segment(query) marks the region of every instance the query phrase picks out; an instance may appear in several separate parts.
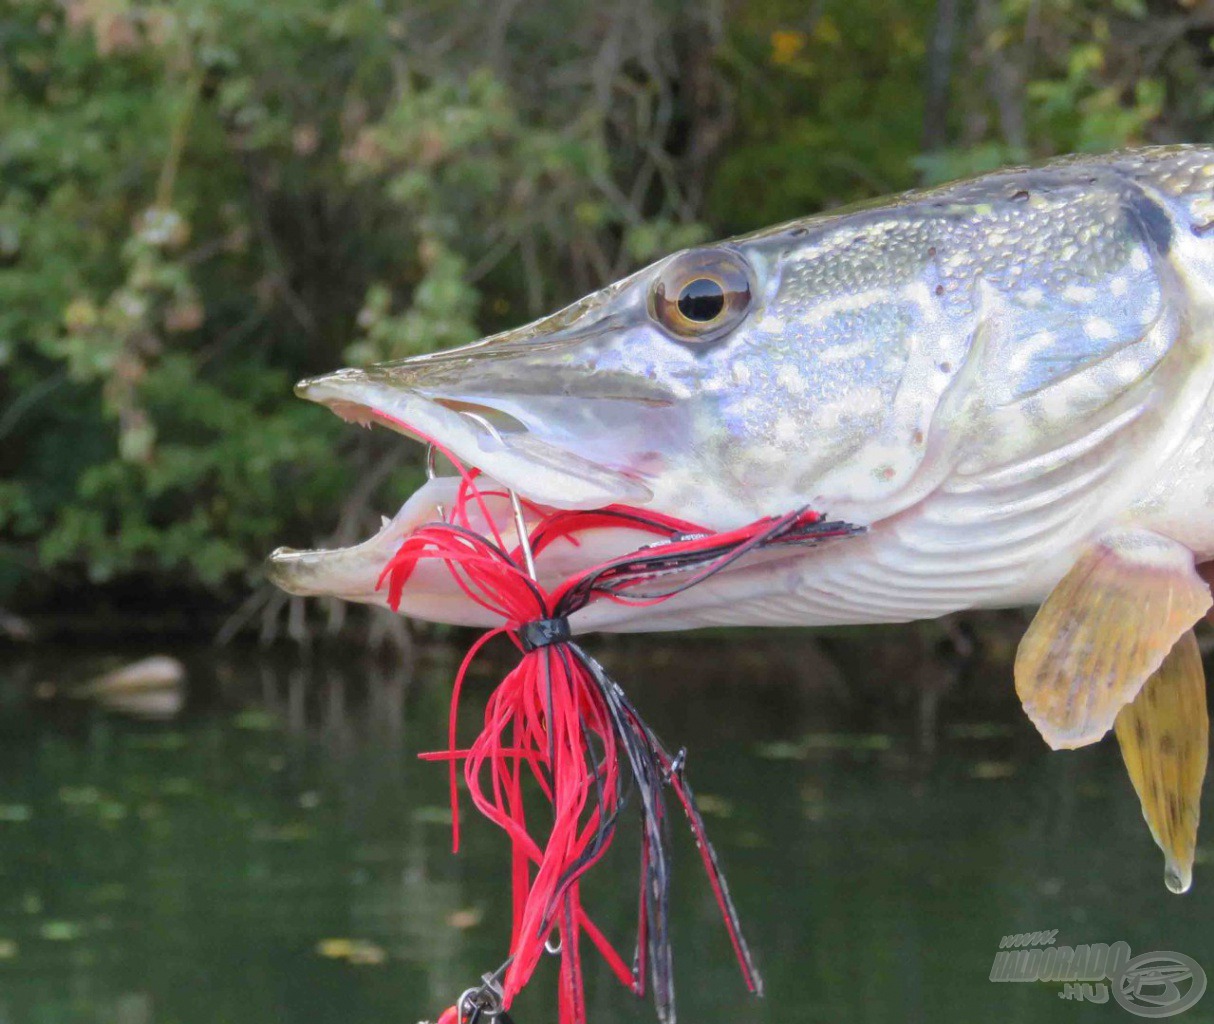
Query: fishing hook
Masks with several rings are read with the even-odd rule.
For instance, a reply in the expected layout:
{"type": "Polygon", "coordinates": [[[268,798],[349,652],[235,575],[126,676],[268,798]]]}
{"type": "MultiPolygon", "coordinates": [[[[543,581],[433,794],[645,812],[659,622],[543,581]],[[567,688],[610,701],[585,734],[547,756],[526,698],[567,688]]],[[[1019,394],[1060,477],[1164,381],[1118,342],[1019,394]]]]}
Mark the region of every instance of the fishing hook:
{"type": "MultiPolygon", "coordinates": [[[[538,578],[533,554],[520,500],[516,492],[512,488],[507,488],[511,504],[514,524],[528,575],[533,581],[538,578]]],[[[482,427],[500,444],[505,444],[499,432],[489,421],[479,414],[462,409],[461,414],[475,422],[482,427]]]]}
{"type": "MultiPolygon", "coordinates": [[[[426,451],[425,469],[428,482],[438,478],[436,463],[437,455],[437,451],[434,443],[428,443],[426,451]]],[[[435,509],[440,521],[446,522],[446,515],[444,507],[441,503],[436,503],[435,509]]]]}

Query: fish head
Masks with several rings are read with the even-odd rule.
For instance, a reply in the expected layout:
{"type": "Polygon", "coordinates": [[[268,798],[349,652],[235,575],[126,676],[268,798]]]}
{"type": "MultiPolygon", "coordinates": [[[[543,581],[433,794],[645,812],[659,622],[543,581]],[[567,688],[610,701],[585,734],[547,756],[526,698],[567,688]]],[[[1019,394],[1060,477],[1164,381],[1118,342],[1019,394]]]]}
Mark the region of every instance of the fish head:
{"type": "MultiPolygon", "coordinates": [[[[615,503],[645,507],[719,531],[798,507],[848,497],[824,494],[817,482],[856,459],[889,409],[880,397],[894,388],[903,368],[898,359],[866,364],[830,359],[829,348],[855,342],[844,333],[815,338],[812,323],[830,285],[810,269],[823,258],[820,241],[803,229],[785,227],[744,239],[676,253],[545,318],[465,347],[358,369],[347,369],[301,382],[296,392],[352,421],[383,426],[433,442],[538,508],[593,509],[615,503]],[[813,419],[818,398],[829,403],[829,419],[813,419]]],[[[451,481],[431,480],[384,530],[373,554],[381,568],[395,537],[433,513],[453,494],[451,481]]],[[[289,590],[370,599],[333,578],[307,584],[297,551],[272,556],[273,577],[289,590]]],[[[587,566],[602,552],[591,545],[583,553],[587,566]]],[[[509,529],[508,509],[501,507],[500,529],[509,529]]],[[[364,590],[369,566],[357,569],[364,590]]]]}

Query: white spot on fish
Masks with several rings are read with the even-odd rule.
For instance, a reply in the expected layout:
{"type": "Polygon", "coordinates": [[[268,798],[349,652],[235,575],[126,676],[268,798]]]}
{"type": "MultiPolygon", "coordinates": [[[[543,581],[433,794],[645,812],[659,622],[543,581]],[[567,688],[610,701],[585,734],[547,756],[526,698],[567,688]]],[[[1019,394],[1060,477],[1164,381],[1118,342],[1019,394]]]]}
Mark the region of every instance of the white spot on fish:
{"type": "Polygon", "coordinates": [[[818,361],[827,364],[850,360],[866,354],[873,345],[873,339],[862,338],[849,344],[824,347],[818,355],[818,361]]]}
{"type": "Polygon", "coordinates": [[[807,383],[804,376],[797,368],[786,364],[780,366],[776,374],[776,380],[777,384],[792,394],[801,395],[807,391],[807,383]]]}
{"type": "Polygon", "coordinates": [[[1019,347],[1012,353],[1007,365],[1008,372],[1015,374],[1023,373],[1032,361],[1056,343],[1056,335],[1051,331],[1039,331],[1023,341],[1019,347]]]}
{"type": "Polygon", "coordinates": [[[787,445],[804,439],[804,431],[800,423],[793,416],[785,414],[777,418],[773,430],[773,438],[777,443],[787,445]]]}
{"type": "Polygon", "coordinates": [[[1214,198],[1201,196],[1193,200],[1191,204],[1191,212],[1198,221],[1204,222],[1208,222],[1214,218],[1214,198]]]}
{"type": "Polygon", "coordinates": [[[1123,385],[1128,385],[1138,380],[1141,376],[1141,370],[1139,366],[1135,361],[1127,359],[1117,362],[1114,368],[1114,373],[1117,380],[1123,385]]]}
{"type": "Polygon", "coordinates": [[[1095,288],[1087,285],[1081,285],[1073,284],[1066,287],[1063,291],[1063,297],[1068,301],[1078,303],[1089,303],[1093,301],[1097,298],[1097,293],[1095,288]]]}
{"type": "Polygon", "coordinates": [[[1091,317],[1085,323],[1083,329],[1086,336],[1092,341],[1106,341],[1115,339],[1117,335],[1115,328],[1108,320],[1098,317],[1091,317]]]}
{"type": "Polygon", "coordinates": [[[1130,267],[1136,271],[1142,272],[1147,270],[1149,266],[1149,261],[1144,251],[1140,248],[1136,248],[1132,253],[1129,260],[1130,267]]]}
{"type": "Polygon", "coordinates": [[[1047,420],[1052,423],[1066,420],[1071,414],[1073,406],[1071,389],[1062,386],[1045,389],[1039,396],[1040,408],[1047,420]]]}
{"type": "Polygon", "coordinates": [[[749,395],[738,401],[734,407],[734,410],[738,416],[744,419],[749,419],[760,415],[765,409],[765,404],[757,395],[749,395]]]}
{"type": "Polygon", "coordinates": [[[833,430],[839,426],[839,414],[837,409],[833,407],[821,407],[814,410],[810,423],[812,430],[816,432],[823,432],[833,430]]]}
{"type": "Polygon", "coordinates": [[[849,411],[856,415],[865,415],[885,409],[886,401],[882,391],[876,387],[868,387],[860,389],[850,396],[845,403],[849,411]]]}

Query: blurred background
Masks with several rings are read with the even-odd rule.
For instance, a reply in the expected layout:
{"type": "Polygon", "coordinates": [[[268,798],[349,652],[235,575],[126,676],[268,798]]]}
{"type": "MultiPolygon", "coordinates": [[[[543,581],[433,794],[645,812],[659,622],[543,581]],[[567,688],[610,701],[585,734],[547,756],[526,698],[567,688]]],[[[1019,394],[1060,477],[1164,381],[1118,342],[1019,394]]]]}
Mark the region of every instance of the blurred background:
{"type": "MultiPolygon", "coordinates": [[[[271,547],[345,544],[370,533],[421,480],[420,449],[384,432],[357,431],[291,395],[293,381],[313,373],[456,345],[544,313],[673,249],[901,189],[1065,152],[1214,138],[1214,6],[1180,0],[644,0],[485,2],[0,0],[0,1022],[409,1021],[434,1013],[501,958],[507,893],[505,852],[489,828],[474,828],[461,858],[448,856],[443,772],[414,758],[441,741],[450,675],[468,637],[329,603],[292,600],[265,585],[260,564],[271,547]]],[[[1026,617],[1012,612],[879,630],[606,640],[594,644],[671,746],[684,744],[770,992],[761,1004],[744,999],[688,844],[676,884],[676,943],[686,1019],[1098,1021],[1125,1011],[1060,1001],[1052,985],[993,985],[986,977],[1002,934],[1059,927],[1060,940],[1182,950],[1214,970],[1209,839],[1203,840],[1194,893],[1171,897],[1115,748],[1049,756],[1013,700],[1008,662],[1026,617]]],[[[623,935],[633,914],[632,846],[626,837],[598,886],[604,922],[623,935]]],[[[594,973],[590,1001],[595,1021],[649,1020],[648,1011],[594,973]]],[[[474,721],[498,666],[488,662],[465,714],[474,721]]],[[[542,990],[519,1010],[519,1024],[551,1016],[542,990]]],[[[1184,1020],[1214,1020],[1204,1003],[1184,1020]]]]}
{"type": "MultiPolygon", "coordinates": [[[[109,630],[184,621],[192,632],[219,629],[259,580],[261,559],[273,546],[363,537],[418,483],[418,450],[387,435],[363,434],[292,398],[290,385],[304,375],[456,345],[537,316],[673,249],[862,199],[1028,159],[1137,143],[1210,140],[1214,119],[1214,8],[1166,0],[778,0],[729,4],[665,0],[406,3],[218,0],[164,5],[111,0],[9,0],[0,33],[0,605],[11,614],[99,621],[109,630]]],[[[247,626],[270,629],[284,599],[267,597],[247,626]]]]}

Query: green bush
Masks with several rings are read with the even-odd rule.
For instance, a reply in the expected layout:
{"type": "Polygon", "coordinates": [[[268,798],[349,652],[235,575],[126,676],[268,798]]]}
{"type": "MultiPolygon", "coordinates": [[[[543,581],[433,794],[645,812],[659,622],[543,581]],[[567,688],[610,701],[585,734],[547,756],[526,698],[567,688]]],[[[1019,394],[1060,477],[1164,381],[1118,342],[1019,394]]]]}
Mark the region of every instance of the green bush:
{"type": "Polygon", "coordinates": [[[292,381],[310,373],[452,346],[545,311],[669,249],[915,184],[1058,151],[1209,137],[1214,101],[1210,24],[1195,6],[1169,2],[830,0],[814,5],[777,0],[720,8],[682,0],[645,0],[608,9],[566,0],[536,4],[319,2],[20,0],[8,3],[0,35],[0,605],[37,606],[71,583],[119,585],[150,579],[231,599],[275,543],[356,537],[397,504],[419,470],[392,440],[356,432],[290,396],[292,381]]]}

